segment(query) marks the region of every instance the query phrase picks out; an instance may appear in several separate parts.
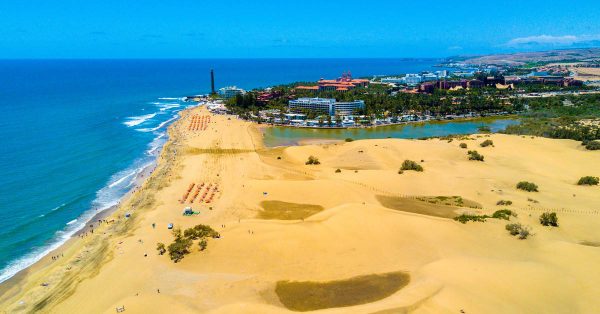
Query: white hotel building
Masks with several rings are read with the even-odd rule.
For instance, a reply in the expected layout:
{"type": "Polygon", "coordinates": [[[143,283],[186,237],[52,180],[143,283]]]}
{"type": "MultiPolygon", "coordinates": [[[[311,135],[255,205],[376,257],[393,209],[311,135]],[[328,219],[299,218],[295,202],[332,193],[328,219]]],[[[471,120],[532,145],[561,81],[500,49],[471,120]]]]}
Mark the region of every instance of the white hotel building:
{"type": "Polygon", "coordinates": [[[335,115],[344,116],[354,114],[356,110],[365,108],[365,103],[361,100],[357,100],[350,102],[338,102],[334,99],[328,98],[301,98],[294,100],[290,100],[288,106],[290,111],[296,111],[303,109],[319,112],[326,113],[332,116],[337,116],[335,115]]]}

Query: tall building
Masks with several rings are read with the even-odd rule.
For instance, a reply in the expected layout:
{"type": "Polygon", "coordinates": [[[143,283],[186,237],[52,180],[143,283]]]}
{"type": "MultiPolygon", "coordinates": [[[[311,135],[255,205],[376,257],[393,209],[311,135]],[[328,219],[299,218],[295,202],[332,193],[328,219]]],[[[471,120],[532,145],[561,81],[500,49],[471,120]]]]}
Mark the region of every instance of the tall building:
{"type": "Polygon", "coordinates": [[[301,109],[313,111],[330,115],[331,116],[340,115],[338,116],[352,115],[357,110],[364,109],[365,105],[363,100],[357,100],[350,102],[338,102],[334,99],[330,98],[299,98],[295,100],[290,100],[288,106],[290,111],[300,111],[301,109]]]}

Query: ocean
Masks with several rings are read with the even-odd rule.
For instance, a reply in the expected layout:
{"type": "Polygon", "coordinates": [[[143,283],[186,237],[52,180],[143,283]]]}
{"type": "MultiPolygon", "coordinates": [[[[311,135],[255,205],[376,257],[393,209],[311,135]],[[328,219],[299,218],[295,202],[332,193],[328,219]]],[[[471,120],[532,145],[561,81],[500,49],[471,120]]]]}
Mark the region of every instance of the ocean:
{"type": "Polygon", "coordinates": [[[354,77],[406,73],[432,69],[440,60],[384,59],[202,59],[198,60],[0,60],[0,136],[2,140],[0,155],[0,282],[9,278],[63,243],[85,224],[93,215],[116,204],[123,195],[132,188],[137,175],[146,166],[152,165],[162,145],[166,140],[166,129],[176,118],[179,111],[192,104],[183,102],[181,98],[187,95],[208,93],[210,88],[210,69],[214,69],[217,88],[233,84],[248,89],[298,81],[314,81],[320,78],[336,78],[344,71],[352,71],[354,77]]]}

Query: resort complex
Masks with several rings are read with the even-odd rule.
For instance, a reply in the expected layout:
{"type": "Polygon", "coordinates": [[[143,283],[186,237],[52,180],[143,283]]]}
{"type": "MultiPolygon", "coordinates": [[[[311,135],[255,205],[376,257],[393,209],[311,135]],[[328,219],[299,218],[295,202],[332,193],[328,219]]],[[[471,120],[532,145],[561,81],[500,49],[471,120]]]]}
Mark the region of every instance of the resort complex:
{"type": "Polygon", "coordinates": [[[310,111],[323,114],[326,114],[330,116],[345,116],[354,114],[359,111],[364,110],[365,104],[363,100],[358,100],[347,102],[340,102],[330,98],[299,98],[294,100],[290,100],[288,108],[292,112],[301,112],[310,111]]]}

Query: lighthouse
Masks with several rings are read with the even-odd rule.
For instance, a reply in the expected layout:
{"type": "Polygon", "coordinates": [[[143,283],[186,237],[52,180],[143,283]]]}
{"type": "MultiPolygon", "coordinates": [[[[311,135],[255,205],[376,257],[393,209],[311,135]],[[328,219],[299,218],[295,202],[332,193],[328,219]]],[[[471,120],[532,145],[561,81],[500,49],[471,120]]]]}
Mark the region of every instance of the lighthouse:
{"type": "Polygon", "coordinates": [[[213,96],[216,92],[215,91],[214,74],[214,70],[212,68],[210,72],[211,80],[211,93],[213,96]]]}

